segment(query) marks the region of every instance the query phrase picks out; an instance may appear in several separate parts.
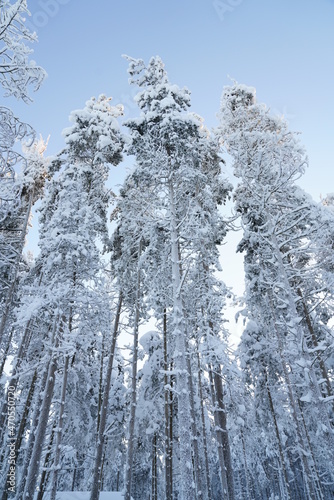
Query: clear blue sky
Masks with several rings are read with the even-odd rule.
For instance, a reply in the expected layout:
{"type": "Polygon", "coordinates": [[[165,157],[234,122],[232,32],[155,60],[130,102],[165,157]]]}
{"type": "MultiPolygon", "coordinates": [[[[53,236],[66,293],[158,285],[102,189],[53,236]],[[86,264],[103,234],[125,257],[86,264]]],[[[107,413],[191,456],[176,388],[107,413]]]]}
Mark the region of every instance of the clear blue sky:
{"type": "MultiPolygon", "coordinates": [[[[332,150],[334,107],[333,91],[334,71],[334,0],[328,0],[223,0],[219,1],[195,0],[173,0],[165,1],[131,0],[116,1],[108,0],[27,0],[31,13],[29,24],[38,33],[39,43],[34,45],[34,59],[48,71],[48,78],[29,106],[7,98],[3,103],[13,108],[22,119],[32,124],[38,133],[51,134],[49,153],[54,154],[62,147],[61,130],[68,125],[68,115],[72,109],[81,108],[89,97],[103,93],[114,97],[114,102],[124,102],[126,116],[138,114],[132,102],[133,90],[128,86],[127,63],[120,57],[123,53],[147,60],[153,55],[160,55],[164,61],[171,81],[181,86],[187,86],[192,92],[192,110],[203,116],[208,127],[217,125],[216,117],[223,86],[230,83],[228,75],[240,82],[256,87],[258,99],[280,114],[286,114],[292,129],[299,131],[310,158],[310,167],[301,184],[316,199],[334,190],[334,163],[332,150]]],[[[122,166],[115,170],[115,182],[123,177],[122,166]]]]}

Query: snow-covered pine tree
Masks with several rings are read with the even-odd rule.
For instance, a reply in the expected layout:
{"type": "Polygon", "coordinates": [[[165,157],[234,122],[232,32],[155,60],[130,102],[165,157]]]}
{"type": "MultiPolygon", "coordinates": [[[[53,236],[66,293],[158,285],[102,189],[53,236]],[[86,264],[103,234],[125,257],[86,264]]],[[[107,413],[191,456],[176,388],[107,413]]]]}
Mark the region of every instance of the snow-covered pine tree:
{"type": "MultiPolygon", "coordinates": [[[[12,151],[11,154],[4,148],[1,153],[16,160],[20,157],[22,170],[18,175],[13,171],[13,177],[8,170],[14,169],[14,165],[7,164],[7,171],[8,177],[0,180],[2,187],[12,183],[11,194],[1,206],[3,218],[0,231],[1,263],[2,304],[0,330],[3,335],[3,341],[0,348],[2,352],[1,375],[2,376],[5,364],[9,362],[12,368],[10,378],[2,390],[0,421],[0,440],[2,457],[6,456],[6,425],[8,396],[8,387],[17,389],[20,367],[25,358],[28,347],[31,332],[29,324],[22,330],[15,327],[15,308],[19,307],[22,291],[25,281],[31,279],[30,272],[32,264],[27,257],[23,255],[23,249],[33,206],[43,195],[48,168],[48,160],[42,157],[47,145],[41,139],[28,147],[25,147],[25,157],[12,151]]],[[[27,397],[22,414],[18,408],[19,424],[16,442],[16,457],[18,454],[18,450],[23,433],[26,409],[30,404],[30,395],[34,385],[33,383],[28,390],[30,381],[25,381],[27,392],[23,397],[27,397]]],[[[7,476],[8,464],[2,460],[2,476],[4,481],[7,476]]],[[[12,117],[15,125],[19,128],[19,122],[12,117]]],[[[26,125],[22,124],[22,134],[26,129],[26,125]]],[[[16,129],[12,129],[13,134],[16,129]]]]}
{"type": "MultiPolygon", "coordinates": [[[[49,192],[42,209],[40,246],[41,252],[38,260],[43,272],[42,285],[35,290],[49,317],[50,330],[48,342],[50,349],[46,355],[49,365],[44,395],[41,405],[40,416],[37,428],[34,433],[34,443],[28,445],[32,450],[27,477],[22,479],[21,492],[25,482],[24,496],[33,499],[38,474],[57,374],[61,369],[63,376],[63,394],[58,418],[62,419],[69,370],[75,373],[78,348],[86,357],[92,348],[89,347],[108,325],[102,323],[105,316],[103,312],[108,305],[108,300],[104,289],[102,272],[103,266],[101,262],[98,240],[104,245],[108,244],[106,217],[109,196],[105,185],[110,164],[116,165],[120,162],[123,143],[117,120],[122,108],[110,106],[110,100],[102,95],[97,99],[93,98],[87,102],[84,109],[73,112],[71,116],[73,126],[64,131],[66,147],[58,161],[61,171],[58,178],[52,181],[49,192]]],[[[54,458],[56,465],[53,481],[53,496],[56,488],[59,457],[56,453],[54,458]]],[[[57,447],[62,439],[61,430],[58,424],[56,435],[57,447]]],[[[30,314],[38,314],[38,306],[30,314]]]]}
{"type": "Polygon", "coordinates": [[[23,249],[33,206],[36,201],[41,197],[47,171],[47,164],[43,158],[45,146],[41,139],[33,144],[34,138],[34,133],[30,126],[21,122],[13,116],[12,112],[6,108],[0,108],[1,117],[0,124],[0,146],[1,150],[0,165],[0,247],[1,251],[0,272],[0,309],[1,313],[0,330],[0,343],[2,342],[8,322],[8,316],[12,312],[14,294],[17,287],[17,279],[22,259],[23,249]],[[19,140],[23,146],[26,140],[26,157],[15,151],[15,143],[19,140]]]}
{"type": "MultiPolygon", "coordinates": [[[[199,470],[193,471],[192,456],[191,402],[189,398],[189,365],[187,359],[190,355],[188,339],[191,326],[188,321],[195,313],[196,305],[192,303],[187,311],[185,287],[193,265],[203,245],[210,245],[222,225],[215,211],[218,199],[223,202],[229,187],[212,174],[219,169],[216,150],[210,143],[207,132],[198,116],[186,112],[189,105],[189,91],[170,84],[160,58],[155,56],[146,67],[143,61],[128,58],[131,82],[142,88],[136,98],[142,117],[126,122],[131,132],[131,141],[128,152],[136,156],[137,166],[128,181],[132,184],[133,197],[127,196],[133,212],[136,205],[137,222],[143,224],[144,242],[142,259],[144,290],[158,292],[161,319],[164,301],[173,324],[171,337],[174,348],[171,358],[174,364],[177,378],[176,389],[178,397],[178,423],[180,442],[179,450],[181,478],[180,493],[184,499],[201,498],[203,494],[196,480],[197,488],[193,483],[193,474],[200,476],[199,470]],[[166,260],[159,265],[159,261],[151,258],[157,253],[154,249],[159,233],[164,242],[166,260]],[[168,263],[169,281],[158,279],[164,275],[168,263]],[[169,299],[163,299],[165,291],[169,289],[169,299]],[[214,220],[218,224],[214,230],[214,220]]],[[[155,299],[148,299],[152,305],[155,299]]]]}
{"type": "Polygon", "coordinates": [[[240,180],[235,192],[236,208],[241,217],[244,235],[238,249],[246,252],[245,263],[247,295],[246,300],[251,319],[257,323],[260,332],[270,331],[276,338],[285,387],[296,434],[295,452],[303,471],[304,494],[311,498],[323,498],[328,488],[323,479],[319,481],[320,475],[330,480],[332,473],[332,433],[327,411],[321,399],[315,371],[305,339],[307,335],[299,307],[300,298],[296,284],[296,268],[293,264],[304,259],[305,267],[298,267],[298,275],[305,285],[313,270],[309,263],[313,254],[306,250],[314,235],[313,211],[311,204],[295,183],[307,166],[307,158],[295,135],[288,131],[286,124],[283,120],[271,117],[266,107],[256,103],[254,89],[239,84],[224,90],[221,108],[221,138],[233,158],[235,174],[240,180]],[[323,443],[329,442],[321,449],[314,450],[315,440],[309,437],[315,432],[323,436],[323,443]],[[307,455],[300,450],[308,450],[307,455]],[[303,387],[303,392],[298,388],[303,387]]]}
{"type": "MultiPolygon", "coordinates": [[[[37,195],[36,185],[30,184],[27,178],[25,184],[22,177],[19,181],[17,174],[26,175],[26,160],[15,149],[15,141],[24,141],[31,144],[34,138],[34,133],[30,126],[19,121],[8,108],[0,106],[0,245],[1,249],[0,276],[0,310],[1,314],[0,327],[0,343],[5,331],[6,324],[12,307],[12,301],[24,242],[27,230],[33,198],[37,195]]],[[[28,93],[31,85],[37,90],[46,76],[46,72],[33,61],[29,59],[29,54],[33,51],[25,44],[37,41],[37,36],[26,28],[24,15],[28,13],[26,0],[18,0],[13,4],[6,0],[0,0],[0,83],[5,91],[5,96],[14,96],[27,102],[31,101],[28,93]]]]}
{"type": "MultiPolygon", "coordinates": [[[[14,330],[6,331],[8,320],[13,311],[14,297],[18,287],[17,279],[19,275],[19,268],[23,263],[22,252],[29,221],[32,205],[40,195],[43,182],[39,172],[35,171],[33,177],[31,174],[33,169],[27,168],[27,161],[17,150],[14,143],[20,141],[32,144],[34,137],[34,133],[30,126],[19,121],[8,108],[1,106],[0,111],[0,263],[0,346],[3,354],[1,369],[2,374],[6,358],[11,346],[14,330]]],[[[18,0],[13,4],[6,0],[1,0],[0,6],[0,83],[5,91],[5,96],[12,95],[27,102],[31,101],[28,93],[31,85],[37,90],[42,82],[46,75],[45,71],[33,61],[29,60],[29,54],[33,51],[25,44],[37,41],[37,36],[26,28],[24,15],[28,13],[26,0],[18,0]]]]}

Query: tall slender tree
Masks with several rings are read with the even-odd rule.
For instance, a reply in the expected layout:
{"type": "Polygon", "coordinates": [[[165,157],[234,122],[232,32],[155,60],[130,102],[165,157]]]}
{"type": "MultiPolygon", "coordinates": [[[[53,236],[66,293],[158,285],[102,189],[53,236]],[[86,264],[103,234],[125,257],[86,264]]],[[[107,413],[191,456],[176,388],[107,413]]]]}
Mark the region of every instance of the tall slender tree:
{"type": "Polygon", "coordinates": [[[332,443],[331,425],[321,397],[316,374],[306,342],[306,332],[299,309],[299,296],[297,283],[300,278],[305,286],[312,273],[313,267],[308,264],[313,256],[308,246],[314,236],[313,208],[311,203],[295,184],[307,165],[307,158],[295,135],[288,131],[284,121],[271,117],[265,106],[256,103],[254,89],[239,85],[224,89],[221,110],[221,127],[222,139],[233,158],[235,173],[240,181],[235,193],[236,208],[240,215],[244,230],[244,237],[238,248],[245,251],[245,264],[248,308],[252,319],[256,321],[261,332],[269,332],[277,346],[285,388],[291,413],[293,417],[296,435],[295,449],[302,468],[304,493],[311,498],[323,498],[326,486],[319,478],[319,467],[325,476],[331,477],[331,467],[324,466],[323,457],[331,464],[333,459],[332,444],[315,453],[314,440],[309,437],[315,431],[323,435],[324,442],[332,443]],[[312,401],[312,411],[306,405],[312,401]],[[300,450],[308,450],[307,455],[300,450]],[[305,265],[300,267],[302,260],[305,265]]]}
{"type": "Polygon", "coordinates": [[[141,117],[126,123],[132,133],[128,151],[136,157],[137,165],[129,180],[134,195],[128,199],[133,211],[137,205],[136,220],[142,224],[145,243],[143,250],[144,289],[162,290],[157,280],[164,272],[163,263],[152,259],[157,238],[164,242],[169,268],[169,280],[166,284],[169,290],[169,298],[163,306],[163,293],[159,292],[160,310],[165,306],[169,308],[173,324],[172,342],[174,346],[172,357],[176,372],[176,389],[178,397],[178,422],[180,441],[179,449],[181,478],[180,491],[183,499],[202,497],[199,481],[196,488],[193,478],[200,477],[200,470],[193,470],[193,460],[191,416],[191,402],[189,398],[189,364],[187,360],[191,355],[189,348],[189,320],[195,313],[195,303],[187,311],[186,286],[195,258],[204,244],[210,246],[222,226],[216,211],[218,200],[222,203],[229,189],[218,177],[219,165],[217,150],[211,142],[200,118],[196,115],[186,112],[190,104],[189,91],[170,84],[160,58],[154,57],[146,67],[143,61],[128,58],[131,81],[142,89],[135,98],[142,113],[141,117]],[[214,220],[218,224],[214,230],[214,220]]]}
{"type": "MultiPolygon", "coordinates": [[[[75,365],[75,351],[78,346],[79,338],[82,343],[82,350],[86,351],[90,342],[87,332],[91,327],[95,335],[99,335],[105,326],[94,328],[95,318],[104,307],[103,303],[106,299],[103,291],[102,266],[100,259],[100,252],[97,245],[98,239],[106,246],[108,242],[106,219],[109,196],[105,184],[110,163],[116,165],[120,161],[123,142],[116,119],[121,113],[120,107],[112,107],[105,95],[87,102],[85,109],[72,113],[73,126],[63,132],[67,146],[59,161],[62,170],[58,179],[53,181],[49,196],[44,203],[41,221],[41,254],[39,258],[43,271],[43,286],[37,291],[49,300],[48,307],[55,311],[52,319],[56,326],[53,337],[49,341],[52,347],[49,369],[38,427],[35,432],[33,448],[24,493],[25,497],[32,498],[34,494],[53,395],[57,370],[61,368],[63,373],[63,385],[59,419],[62,421],[70,362],[75,365]],[[62,365],[60,353],[65,357],[62,365]]],[[[60,427],[55,435],[58,450],[62,436],[60,427]]],[[[57,483],[57,472],[53,477],[53,495],[55,494],[57,483]]],[[[59,463],[59,457],[56,450],[55,461],[57,470],[59,463]]]]}

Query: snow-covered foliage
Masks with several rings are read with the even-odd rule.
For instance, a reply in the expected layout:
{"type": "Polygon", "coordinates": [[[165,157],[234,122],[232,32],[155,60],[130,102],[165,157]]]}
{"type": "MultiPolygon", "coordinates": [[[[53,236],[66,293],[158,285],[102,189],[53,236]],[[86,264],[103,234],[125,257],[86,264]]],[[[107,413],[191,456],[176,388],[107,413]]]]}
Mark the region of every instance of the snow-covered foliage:
{"type": "Polygon", "coordinates": [[[46,76],[44,69],[37,65],[35,61],[30,59],[30,55],[33,51],[26,44],[37,41],[36,33],[32,33],[25,27],[25,16],[29,14],[26,0],[17,0],[13,3],[7,0],[0,0],[0,81],[5,91],[6,96],[12,95],[27,102],[32,101],[28,94],[30,85],[35,91],[39,88],[46,76]]]}
{"type": "MultiPolygon", "coordinates": [[[[273,442],[266,434],[266,455],[269,460],[275,455],[280,473],[278,494],[285,496],[295,495],[300,488],[305,496],[329,495],[325,482],[319,482],[319,474],[331,482],[333,462],[331,426],[332,410],[324,405],[318,381],[323,378],[328,381],[328,367],[317,349],[320,343],[328,348],[328,331],[320,310],[332,304],[332,277],[322,271],[326,259],[318,260],[320,240],[332,225],[313,201],[295,184],[307,165],[307,158],[295,134],[289,131],[285,122],[272,116],[264,105],[257,104],[254,89],[239,85],[224,89],[221,107],[221,140],[233,158],[235,174],[240,181],[234,193],[236,210],[240,215],[244,232],[238,251],[245,252],[246,306],[244,313],[250,320],[243,335],[239,353],[245,379],[254,392],[254,403],[260,425],[274,428],[273,442]],[[298,478],[291,462],[291,456],[302,467],[303,473],[298,478]],[[284,451],[286,440],[290,441],[290,458],[284,451]],[[322,436],[322,446],[316,447],[317,437],[322,436]],[[323,445],[328,439],[328,447],[323,445]]],[[[331,391],[329,382],[327,389],[331,391]]]]}
{"type": "MultiPolygon", "coordinates": [[[[214,135],[205,128],[203,119],[191,111],[190,91],[170,83],[162,60],[156,55],[148,63],[128,56],[130,83],[137,87],[138,117],[127,120],[128,138],[120,132],[119,122],[123,106],[113,106],[105,95],[89,99],[83,109],[70,113],[71,126],[63,131],[65,146],[56,158],[45,158],[47,141],[36,140],[33,131],[6,108],[0,108],[0,382],[3,395],[0,400],[0,496],[8,498],[8,478],[12,471],[10,457],[15,453],[16,499],[83,500],[133,499],[170,500],[333,499],[334,345],[333,339],[334,281],[334,197],[331,193],[318,204],[296,184],[309,163],[304,148],[282,119],[272,117],[265,105],[257,103],[255,88],[237,84],[223,89],[219,128],[214,135]],[[217,274],[230,262],[220,262],[219,251],[229,228],[223,210],[233,188],[222,176],[224,150],[232,157],[237,184],[234,190],[235,213],[244,229],[237,249],[244,254],[246,291],[239,314],[245,322],[239,347],[231,353],[224,314],[229,291],[217,274]],[[39,201],[39,256],[22,255],[34,204],[39,201]],[[135,161],[117,196],[107,185],[112,167],[121,164],[123,150],[135,161]],[[7,416],[14,392],[16,403],[15,445],[7,432],[7,416]],[[107,215],[112,201],[115,205],[111,215],[112,237],[107,215]],[[23,144],[23,153],[16,152],[18,143],[23,144]]],[[[35,38],[24,29],[25,0],[0,2],[0,78],[7,92],[28,101],[28,85],[39,86],[44,72],[29,61],[25,43],[35,38]]]]}
{"type": "MultiPolygon", "coordinates": [[[[113,264],[123,290],[130,298],[139,267],[141,278],[141,293],[145,299],[140,311],[142,315],[153,309],[155,317],[168,324],[161,334],[167,338],[168,352],[162,353],[163,341],[154,349],[152,344],[148,360],[141,373],[140,391],[151,395],[144,414],[142,409],[136,420],[147,419],[147,409],[152,405],[158,416],[151,420],[152,429],[148,434],[154,440],[154,449],[164,444],[157,440],[162,402],[167,393],[144,390],[147,380],[164,380],[166,390],[170,392],[170,376],[168,368],[172,366],[176,377],[177,415],[180,445],[177,451],[180,458],[181,481],[175,485],[183,499],[193,498],[197,494],[204,499],[208,484],[201,471],[201,459],[196,434],[195,411],[196,399],[190,373],[192,363],[197,367],[196,351],[189,345],[193,334],[199,344],[205,341],[197,320],[217,291],[216,307],[222,306],[222,295],[218,291],[221,285],[213,280],[213,272],[219,268],[217,245],[225,237],[226,227],[217,209],[218,204],[224,203],[231,187],[221,176],[217,143],[211,138],[198,115],[189,112],[190,92],[169,82],[163,63],[159,57],[152,58],[148,64],[128,57],[130,82],[140,87],[136,100],[141,112],[140,117],[126,121],[131,133],[127,152],[136,156],[136,169],[127,177],[119,198],[116,213],[118,226],[113,241],[113,264]],[[154,376],[149,363],[158,363],[157,355],[164,366],[165,377],[154,376]],[[196,486],[193,482],[192,453],[194,457],[196,486]],[[141,241],[141,253],[136,249],[141,241]],[[200,293],[206,289],[206,298],[200,293]]],[[[219,336],[219,321],[213,325],[206,316],[206,329],[219,336]]],[[[130,481],[126,475],[126,499],[132,491],[130,481]]],[[[135,449],[126,468],[130,470],[136,458],[135,449]]],[[[165,450],[170,437],[165,428],[165,450]]],[[[157,468],[157,462],[153,454],[152,460],[157,468]]],[[[198,420],[198,425],[203,426],[203,422],[198,420]]]]}

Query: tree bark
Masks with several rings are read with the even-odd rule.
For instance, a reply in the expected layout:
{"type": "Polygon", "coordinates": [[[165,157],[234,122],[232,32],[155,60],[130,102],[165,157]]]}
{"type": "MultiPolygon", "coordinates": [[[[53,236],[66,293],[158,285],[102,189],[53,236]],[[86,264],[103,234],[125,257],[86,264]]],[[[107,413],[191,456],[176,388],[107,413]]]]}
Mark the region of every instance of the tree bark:
{"type": "Polygon", "coordinates": [[[3,313],[0,324],[0,344],[1,344],[9,314],[12,303],[15,287],[17,283],[17,278],[19,270],[19,266],[21,261],[24,244],[28,226],[29,220],[31,213],[32,204],[33,200],[33,195],[34,189],[30,192],[26,215],[25,216],[22,229],[17,251],[17,256],[14,263],[14,268],[12,272],[11,282],[8,290],[4,307],[3,313]]]}
{"type": "Polygon", "coordinates": [[[203,393],[202,386],[202,382],[201,378],[202,370],[200,363],[200,359],[198,347],[198,342],[197,345],[197,350],[198,372],[198,377],[199,393],[201,413],[202,434],[203,440],[203,450],[204,452],[206,484],[208,495],[208,500],[212,500],[212,494],[210,474],[209,468],[208,451],[205,420],[204,407],[203,393]]]}
{"type": "Polygon", "coordinates": [[[175,347],[176,350],[174,355],[177,378],[178,409],[179,415],[180,455],[181,491],[181,500],[193,500],[196,496],[193,479],[192,462],[192,453],[191,444],[192,440],[190,426],[191,420],[189,394],[188,391],[188,373],[186,359],[187,354],[186,347],[186,336],[184,320],[184,314],[181,293],[182,283],[180,271],[177,222],[173,183],[170,178],[168,185],[169,193],[169,205],[171,248],[172,272],[173,296],[173,315],[174,325],[175,347]]]}
{"type": "Polygon", "coordinates": [[[125,477],[125,493],[124,500],[131,500],[132,471],[134,456],[134,445],[135,433],[134,433],[136,413],[137,397],[137,373],[138,351],[139,319],[140,321],[140,294],[141,278],[139,266],[139,261],[142,250],[142,240],[140,240],[138,254],[138,264],[136,290],[135,307],[134,332],[133,348],[132,369],[132,375],[131,398],[128,438],[128,444],[125,477]]]}
{"type": "Polygon", "coordinates": [[[55,500],[57,491],[58,473],[60,460],[61,444],[63,431],[64,417],[64,413],[66,394],[68,374],[69,362],[69,355],[65,355],[65,361],[63,371],[63,380],[59,412],[57,429],[56,432],[56,446],[54,462],[53,466],[52,485],[50,500],[55,500]]]}
{"type": "Polygon", "coordinates": [[[171,441],[172,439],[170,425],[170,419],[172,418],[170,400],[170,378],[167,373],[168,371],[168,362],[167,339],[167,314],[166,309],[164,309],[163,320],[163,337],[164,359],[164,398],[165,438],[165,490],[166,500],[173,500],[172,464],[171,447],[171,441]]]}
{"type": "Polygon", "coordinates": [[[286,468],[282,445],[278,426],[274,407],[270,389],[269,384],[267,371],[265,368],[265,379],[270,410],[274,424],[274,425],[279,451],[280,460],[284,478],[287,498],[290,499],[291,497],[289,482],[286,468]]]}
{"type": "Polygon", "coordinates": [[[190,404],[191,414],[192,436],[194,464],[194,475],[195,475],[197,499],[199,500],[203,500],[203,498],[207,498],[207,494],[206,489],[204,485],[204,480],[199,453],[199,448],[196,413],[195,409],[194,392],[192,373],[191,367],[190,356],[190,352],[187,358],[187,366],[189,377],[189,390],[190,404]]]}
{"type": "MultiPolygon", "coordinates": [[[[46,385],[43,397],[41,409],[39,411],[39,422],[36,431],[33,448],[24,491],[23,498],[29,500],[33,500],[34,495],[37,482],[40,465],[40,460],[42,452],[44,439],[47,427],[49,414],[52,401],[55,383],[55,379],[57,366],[57,361],[56,354],[52,353],[46,381],[46,385]]],[[[58,339],[55,335],[57,327],[57,316],[55,319],[55,327],[54,327],[52,343],[55,350],[58,346],[58,339]]]]}
{"type": "Polygon", "coordinates": [[[47,470],[46,470],[50,460],[55,433],[56,423],[56,421],[53,426],[51,434],[47,452],[45,456],[43,469],[39,485],[39,489],[36,500],[43,500],[43,498],[46,486],[47,480],[47,470]]]}
{"type": "Polygon", "coordinates": [[[152,450],[152,500],[158,500],[158,492],[157,487],[158,483],[157,478],[157,433],[155,432],[153,437],[152,450]]]}
{"type": "Polygon", "coordinates": [[[234,483],[233,472],[230,448],[227,428],[227,424],[226,411],[223,396],[223,386],[222,382],[221,369],[220,365],[216,365],[213,375],[215,391],[216,393],[217,411],[222,444],[224,456],[224,462],[226,470],[226,475],[228,490],[228,496],[229,500],[234,500],[234,483]]]}
{"type": "Polygon", "coordinates": [[[223,447],[222,430],[220,424],[218,413],[218,404],[215,389],[213,373],[211,365],[209,365],[209,375],[211,395],[212,402],[214,415],[215,430],[216,434],[217,444],[219,463],[220,469],[221,483],[223,494],[223,500],[229,500],[228,487],[227,480],[225,463],[223,447]]]}
{"type": "Polygon", "coordinates": [[[102,459],[104,447],[105,431],[107,416],[112,372],[117,339],[122,305],[122,294],[120,291],[117,309],[114,322],[114,326],[109,355],[103,394],[100,417],[100,424],[98,430],[97,441],[97,445],[93,477],[91,495],[91,500],[98,500],[100,490],[102,459]]]}

